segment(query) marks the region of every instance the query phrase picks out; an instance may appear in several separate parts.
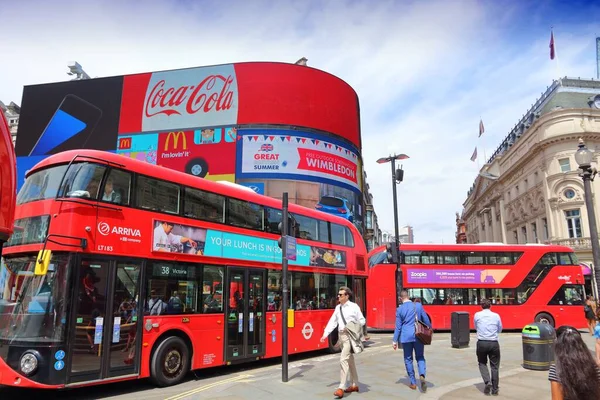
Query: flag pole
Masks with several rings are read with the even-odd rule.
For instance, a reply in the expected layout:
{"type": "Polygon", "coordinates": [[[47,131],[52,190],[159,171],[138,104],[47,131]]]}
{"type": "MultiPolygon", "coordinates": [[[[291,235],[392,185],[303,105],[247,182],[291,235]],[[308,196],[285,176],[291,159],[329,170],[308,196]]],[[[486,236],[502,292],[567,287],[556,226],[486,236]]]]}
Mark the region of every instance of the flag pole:
{"type": "Polygon", "coordinates": [[[481,146],[483,149],[483,156],[484,156],[483,160],[483,164],[484,166],[487,162],[487,160],[485,148],[485,144],[481,138],[482,137],[484,132],[484,128],[481,116],[480,117],[480,132],[479,137],[481,141],[481,146]]]}
{"type": "Polygon", "coordinates": [[[559,63],[558,54],[556,50],[556,42],[555,38],[553,34],[553,26],[551,26],[551,42],[552,50],[554,54],[554,58],[556,59],[556,78],[560,80],[560,68],[559,63]]]}
{"type": "Polygon", "coordinates": [[[487,162],[487,159],[485,149],[485,145],[483,141],[484,140],[480,138],[482,137],[485,130],[482,120],[481,116],[480,115],[479,133],[478,140],[478,145],[483,148],[483,164],[484,166],[487,162]]]}

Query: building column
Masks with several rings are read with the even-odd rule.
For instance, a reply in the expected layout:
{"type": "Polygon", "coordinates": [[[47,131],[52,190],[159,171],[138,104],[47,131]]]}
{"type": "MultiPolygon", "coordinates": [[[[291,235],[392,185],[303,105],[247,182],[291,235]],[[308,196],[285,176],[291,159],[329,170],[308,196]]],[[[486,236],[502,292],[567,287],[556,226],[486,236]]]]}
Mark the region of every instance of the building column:
{"type": "Polygon", "coordinates": [[[504,201],[502,198],[499,201],[500,215],[500,231],[501,235],[500,235],[502,243],[508,243],[507,240],[506,228],[505,217],[505,208],[504,201]]]}
{"type": "Polygon", "coordinates": [[[546,213],[545,217],[547,221],[548,227],[548,238],[545,240],[551,241],[554,236],[554,232],[557,226],[558,221],[556,219],[557,215],[557,205],[555,202],[551,203],[549,199],[552,197],[548,183],[548,172],[545,164],[542,164],[540,168],[543,174],[543,189],[545,207],[546,213]]]}
{"type": "Polygon", "coordinates": [[[498,238],[497,226],[498,224],[496,220],[496,209],[495,205],[490,206],[491,217],[491,221],[492,237],[490,241],[495,242],[499,241],[498,238]]]}
{"type": "Polygon", "coordinates": [[[484,242],[485,240],[484,232],[482,231],[481,224],[481,218],[482,218],[478,211],[476,211],[476,218],[478,237],[478,242],[484,242]]]}

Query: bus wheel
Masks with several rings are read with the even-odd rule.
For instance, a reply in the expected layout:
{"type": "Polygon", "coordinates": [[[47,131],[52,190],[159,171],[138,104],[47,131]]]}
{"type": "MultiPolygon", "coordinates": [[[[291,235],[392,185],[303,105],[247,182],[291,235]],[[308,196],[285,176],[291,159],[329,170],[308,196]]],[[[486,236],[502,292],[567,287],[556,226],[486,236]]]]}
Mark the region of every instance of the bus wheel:
{"type": "Polygon", "coordinates": [[[334,346],[338,343],[339,337],[337,329],[335,329],[329,336],[328,344],[329,352],[332,353],[337,353],[341,351],[341,346],[334,346]]]}
{"type": "Polygon", "coordinates": [[[555,322],[551,315],[543,312],[538,314],[535,318],[535,322],[539,323],[548,324],[553,327],[555,326],[555,322]]]}
{"type": "Polygon", "coordinates": [[[190,351],[184,340],[176,336],[172,336],[166,338],[159,343],[153,355],[151,363],[151,378],[155,384],[161,387],[169,386],[179,383],[187,374],[190,368],[190,351]]]}

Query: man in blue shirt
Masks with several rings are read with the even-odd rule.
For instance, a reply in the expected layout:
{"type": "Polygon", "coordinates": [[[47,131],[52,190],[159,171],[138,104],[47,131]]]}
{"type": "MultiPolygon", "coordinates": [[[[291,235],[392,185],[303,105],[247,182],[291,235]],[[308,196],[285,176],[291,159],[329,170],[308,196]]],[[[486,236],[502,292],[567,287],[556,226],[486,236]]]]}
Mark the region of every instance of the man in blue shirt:
{"type": "Polygon", "coordinates": [[[401,303],[397,309],[395,329],[393,339],[393,349],[396,350],[399,342],[402,344],[405,364],[410,381],[409,387],[413,390],[417,388],[413,362],[413,352],[415,353],[420,377],[421,390],[424,392],[428,389],[425,378],[426,374],[426,362],[424,356],[424,344],[416,338],[415,333],[416,315],[420,321],[431,327],[431,323],[420,302],[411,302],[405,289],[400,292],[401,303]]]}
{"type": "Polygon", "coordinates": [[[489,395],[490,393],[495,396],[498,395],[500,354],[500,348],[498,340],[499,334],[502,330],[502,324],[500,316],[490,310],[492,302],[488,299],[482,299],[481,303],[482,311],[476,313],[474,317],[474,323],[477,333],[478,342],[476,352],[481,375],[485,384],[484,394],[489,395]],[[490,372],[486,364],[489,357],[491,372],[491,382],[490,379],[490,372]]]}

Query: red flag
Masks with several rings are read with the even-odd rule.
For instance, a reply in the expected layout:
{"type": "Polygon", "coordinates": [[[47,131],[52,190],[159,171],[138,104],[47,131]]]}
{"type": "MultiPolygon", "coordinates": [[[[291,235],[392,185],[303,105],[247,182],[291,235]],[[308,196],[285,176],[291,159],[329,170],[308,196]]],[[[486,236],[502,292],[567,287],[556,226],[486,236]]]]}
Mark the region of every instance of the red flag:
{"type": "Polygon", "coordinates": [[[475,149],[470,159],[470,160],[474,162],[477,158],[477,147],[475,147],[475,149]]]}
{"type": "Polygon", "coordinates": [[[479,138],[484,132],[484,126],[482,121],[480,118],[479,131],[479,138]]]}
{"type": "Polygon", "coordinates": [[[550,58],[552,61],[555,57],[555,48],[553,32],[551,29],[551,35],[549,47],[550,49],[550,58]]]}

